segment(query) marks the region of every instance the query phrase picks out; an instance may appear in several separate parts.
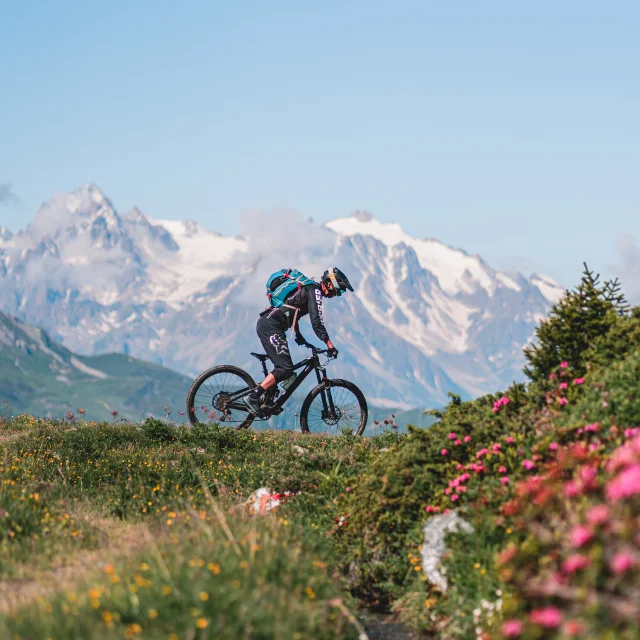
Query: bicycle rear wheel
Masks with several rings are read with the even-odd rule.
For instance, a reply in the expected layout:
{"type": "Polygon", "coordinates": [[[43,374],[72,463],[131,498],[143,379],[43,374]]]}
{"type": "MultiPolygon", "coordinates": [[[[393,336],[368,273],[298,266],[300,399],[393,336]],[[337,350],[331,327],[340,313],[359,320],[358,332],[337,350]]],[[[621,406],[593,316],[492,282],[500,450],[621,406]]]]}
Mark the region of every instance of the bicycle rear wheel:
{"type": "Polygon", "coordinates": [[[241,399],[235,399],[238,395],[242,396],[255,387],[256,383],[248,373],[237,367],[230,365],[223,365],[214,367],[202,373],[193,383],[188,393],[186,407],[190,423],[194,426],[217,423],[233,427],[238,429],[247,428],[251,425],[255,417],[244,404],[241,399]]]}
{"type": "Polygon", "coordinates": [[[356,435],[362,435],[366,427],[368,416],[368,409],[365,397],[359,388],[350,381],[338,379],[324,381],[314,388],[304,400],[300,414],[300,425],[303,432],[339,434],[345,429],[349,429],[356,435]]]}

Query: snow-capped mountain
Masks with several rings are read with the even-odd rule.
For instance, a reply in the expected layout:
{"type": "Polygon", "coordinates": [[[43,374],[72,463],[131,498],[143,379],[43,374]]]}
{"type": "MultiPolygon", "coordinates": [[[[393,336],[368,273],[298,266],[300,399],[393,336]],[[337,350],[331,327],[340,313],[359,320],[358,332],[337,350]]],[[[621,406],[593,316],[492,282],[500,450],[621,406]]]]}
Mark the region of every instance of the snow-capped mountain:
{"type": "MultiPolygon", "coordinates": [[[[261,348],[254,331],[258,313],[265,306],[264,283],[271,271],[292,265],[317,278],[327,266],[338,265],[349,275],[356,292],[324,305],[329,331],[341,353],[330,374],[352,379],[362,386],[372,403],[398,407],[423,406],[445,400],[447,390],[471,396],[499,387],[521,377],[522,348],[531,337],[537,322],[564,291],[549,278],[496,271],[479,258],[431,239],[419,240],[405,234],[398,224],[383,224],[364,211],[320,226],[294,212],[254,213],[241,217],[242,236],[226,238],[191,221],[155,220],[136,208],[121,216],[106,196],[93,184],[68,194],[58,194],[40,207],[32,224],[14,235],[2,230],[0,240],[0,310],[41,326],[69,349],[86,355],[117,351],[163,364],[191,376],[215,363],[232,362],[248,368],[258,378],[258,368],[248,352],[261,348]]],[[[303,332],[312,339],[313,333],[303,320],[303,332]]]]}

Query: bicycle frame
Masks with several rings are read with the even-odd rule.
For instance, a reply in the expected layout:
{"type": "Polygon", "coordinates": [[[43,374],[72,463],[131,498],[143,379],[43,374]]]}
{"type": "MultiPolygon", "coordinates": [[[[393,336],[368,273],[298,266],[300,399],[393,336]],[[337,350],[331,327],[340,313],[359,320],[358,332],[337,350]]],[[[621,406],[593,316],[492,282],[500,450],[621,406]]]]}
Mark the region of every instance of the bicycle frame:
{"type": "MultiPolygon", "coordinates": [[[[294,371],[303,368],[302,372],[298,374],[296,379],[283,394],[279,396],[273,405],[256,418],[259,419],[267,419],[275,415],[279,415],[283,410],[283,406],[295,391],[309,375],[312,371],[316,372],[318,384],[325,383],[328,379],[325,367],[320,364],[319,353],[315,351],[312,356],[301,361],[293,366],[294,371]]],[[[333,399],[330,394],[322,394],[323,407],[325,411],[330,411],[332,415],[335,411],[333,399]]],[[[249,394],[251,390],[247,390],[232,395],[233,400],[238,400],[249,394]]],[[[265,378],[268,374],[266,362],[262,359],[262,366],[265,378]]],[[[245,405],[234,405],[233,408],[240,409],[245,409],[245,405]]]]}

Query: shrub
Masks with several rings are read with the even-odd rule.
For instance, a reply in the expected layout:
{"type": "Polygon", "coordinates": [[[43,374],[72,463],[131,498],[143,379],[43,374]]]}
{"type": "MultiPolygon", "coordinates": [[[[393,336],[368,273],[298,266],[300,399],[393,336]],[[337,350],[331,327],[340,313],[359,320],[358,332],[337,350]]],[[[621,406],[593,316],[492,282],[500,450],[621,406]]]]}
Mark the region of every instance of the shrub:
{"type": "Polygon", "coordinates": [[[571,362],[576,375],[580,376],[586,373],[587,358],[590,351],[604,336],[608,335],[617,322],[618,316],[626,313],[627,307],[623,297],[618,292],[618,281],[608,281],[600,285],[599,276],[590,271],[585,264],[583,276],[580,283],[576,289],[567,293],[550,311],[549,317],[541,322],[535,333],[534,343],[523,351],[529,364],[524,369],[526,375],[533,381],[545,380],[564,361],[571,362]]]}

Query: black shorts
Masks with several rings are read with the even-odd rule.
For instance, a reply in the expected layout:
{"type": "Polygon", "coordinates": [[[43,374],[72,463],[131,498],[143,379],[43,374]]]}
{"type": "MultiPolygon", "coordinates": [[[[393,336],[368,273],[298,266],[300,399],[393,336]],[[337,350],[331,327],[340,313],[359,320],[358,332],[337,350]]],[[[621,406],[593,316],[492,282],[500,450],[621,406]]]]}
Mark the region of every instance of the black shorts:
{"type": "Polygon", "coordinates": [[[293,364],[285,331],[286,326],[282,312],[278,310],[269,310],[269,312],[259,318],[256,328],[257,334],[267,355],[275,367],[272,372],[277,382],[281,382],[289,377],[293,374],[293,364]]]}

